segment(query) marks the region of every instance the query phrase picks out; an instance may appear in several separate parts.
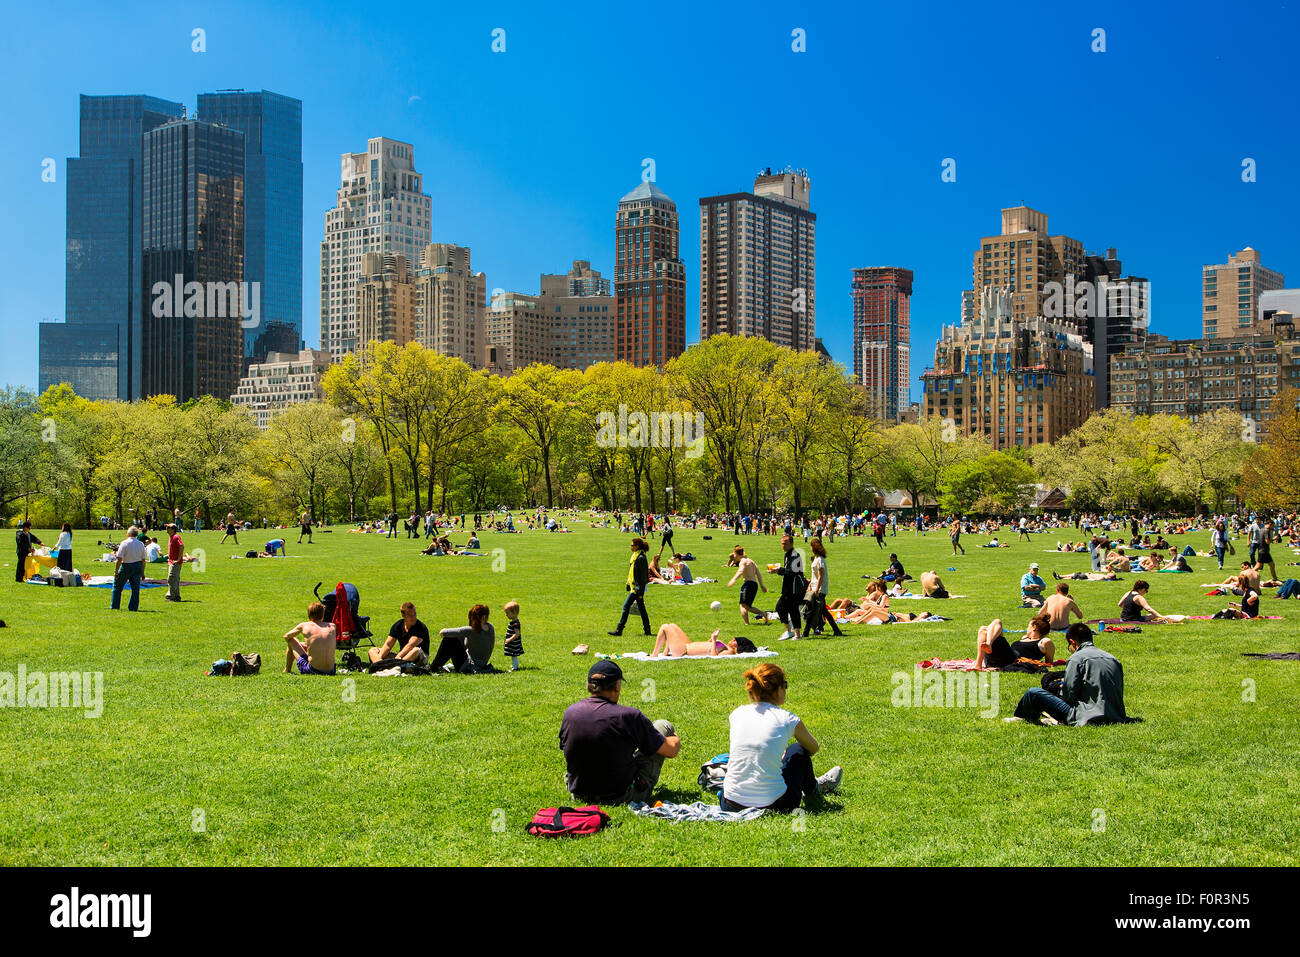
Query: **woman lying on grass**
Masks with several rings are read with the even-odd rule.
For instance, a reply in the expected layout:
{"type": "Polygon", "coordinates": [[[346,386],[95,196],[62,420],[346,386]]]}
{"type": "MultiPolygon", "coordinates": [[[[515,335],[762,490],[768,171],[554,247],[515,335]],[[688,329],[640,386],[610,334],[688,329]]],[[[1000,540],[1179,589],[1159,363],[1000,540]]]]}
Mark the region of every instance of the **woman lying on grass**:
{"type": "Polygon", "coordinates": [[[930,612],[908,613],[894,613],[889,610],[889,597],[882,580],[874,580],[868,584],[868,593],[861,598],[859,603],[855,603],[849,599],[837,599],[828,606],[831,611],[841,615],[844,623],[864,623],[875,621],[883,623],[910,622],[932,617],[930,612]]]}
{"type": "MultiPolygon", "coordinates": [[[[651,657],[694,657],[735,655],[741,653],[742,639],[736,638],[724,643],[718,637],[721,629],[714,630],[708,641],[700,641],[692,642],[681,627],[674,623],[666,623],[659,629],[651,657]]],[[[755,650],[753,644],[746,639],[742,640],[747,651],[755,650]]]]}

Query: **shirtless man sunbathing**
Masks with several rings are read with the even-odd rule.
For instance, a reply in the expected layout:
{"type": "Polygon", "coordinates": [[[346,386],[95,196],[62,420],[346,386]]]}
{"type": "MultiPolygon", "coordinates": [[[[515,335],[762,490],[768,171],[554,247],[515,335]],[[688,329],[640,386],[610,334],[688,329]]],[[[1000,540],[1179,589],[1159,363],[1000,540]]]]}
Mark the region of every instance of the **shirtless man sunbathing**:
{"type": "Polygon", "coordinates": [[[308,620],[300,623],[283,636],[287,644],[285,673],[292,673],[295,662],[300,674],[335,675],[335,657],[337,646],[335,627],[333,623],[324,624],[325,610],[321,602],[312,602],[307,608],[308,620]],[[303,641],[299,641],[297,636],[302,636],[303,641]]]}
{"type": "Polygon", "coordinates": [[[766,613],[756,608],[753,603],[760,587],[765,594],[767,590],[763,583],[761,572],[755,562],[746,555],[742,546],[736,546],[729,560],[729,565],[733,560],[739,569],[726,586],[731,587],[738,581],[744,579],[740,591],[739,602],[742,618],[746,625],[750,624],[749,613],[756,614],[758,623],[765,625],[769,623],[766,613]]]}
{"type": "Polygon", "coordinates": [[[930,598],[945,599],[950,597],[937,573],[932,570],[921,573],[921,579],[922,591],[923,595],[930,598]]]}
{"type": "Polygon", "coordinates": [[[1069,585],[1061,581],[1056,587],[1056,591],[1045,600],[1043,606],[1043,613],[1050,619],[1050,630],[1064,630],[1070,625],[1070,614],[1074,615],[1082,622],[1083,616],[1075,600],[1069,596],[1069,585]]]}
{"type": "Polygon", "coordinates": [[[724,643],[717,637],[722,629],[716,629],[707,641],[692,642],[681,627],[674,623],[661,625],[650,657],[722,656],[738,654],[738,643],[736,639],[724,643]]]}

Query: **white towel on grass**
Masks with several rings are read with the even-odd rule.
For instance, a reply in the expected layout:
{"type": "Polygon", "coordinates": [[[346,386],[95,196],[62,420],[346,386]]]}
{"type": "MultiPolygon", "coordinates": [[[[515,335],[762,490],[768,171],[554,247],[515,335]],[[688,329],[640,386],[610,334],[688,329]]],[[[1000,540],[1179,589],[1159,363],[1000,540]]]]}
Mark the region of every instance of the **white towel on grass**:
{"type": "Polygon", "coordinates": [[[675,823],[686,821],[727,822],[736,822],[752,820],[762,816],[767,812],[763,808],[747,808],[737,811],[724,811],[718,804],[708,804],[698,801],[691,804],[663,803],[653,806],[638,802],[632,802],[627,805],[638,816],[662,818],[675,823]]]}

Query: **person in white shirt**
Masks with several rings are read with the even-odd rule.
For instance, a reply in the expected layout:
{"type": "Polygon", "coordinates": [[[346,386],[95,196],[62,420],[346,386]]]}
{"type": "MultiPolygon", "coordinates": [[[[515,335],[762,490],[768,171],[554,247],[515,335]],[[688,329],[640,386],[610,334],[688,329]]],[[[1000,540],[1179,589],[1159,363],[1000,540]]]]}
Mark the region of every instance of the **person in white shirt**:
{"type": "Polygon", "coordinates": [[[140,590],[146,553],[145,547],[139,540],[139,529],[133,525],[128,530],[128,537],[117,547],[111,608],[116,611],[120,609],[121,594],[125,585],[129,583],[131,587],[131,595],[128,606],[129,611],[138,611],[140,590]]]}
{"type": "Polygon", "coordinates": [[[814,776],[812,758],[820,746],[798,716],[784,709],[787,693],[787,679],[783,669],[773,663],[764,663],[744,673],[747,692],[751,702],[734,710],[730,716],[730,744],[728,765],[719,803],[724,811],[755,807],[788,812],[798,807],[806,794],[810,797],[833,793],[842,781],[842,769],[836,766],[820,777],[814,776]]]}
{"type": "Polygon", "coordinates": [[[57,565],[59,569],[69,572],[73,572],[72,557],[72,531],[70,523],[64,523],[59,537],[55,546],[57,553],[57,565]]]}

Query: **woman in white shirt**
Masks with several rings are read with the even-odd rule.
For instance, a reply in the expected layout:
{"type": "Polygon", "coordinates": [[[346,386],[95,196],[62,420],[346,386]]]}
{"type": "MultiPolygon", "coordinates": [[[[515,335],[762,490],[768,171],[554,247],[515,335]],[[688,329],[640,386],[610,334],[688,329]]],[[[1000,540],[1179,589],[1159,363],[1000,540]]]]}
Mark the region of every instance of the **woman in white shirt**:
{"type": "Polygon", "coordinates": [[[746,689],[751,702],[734,710],[730,716],[730,746],[727,770],[719,802],[723,810],[762,808],[787,812],[798,807],[804,795],[820,795],[835,792],[842,778],[842,770],[838,765],[819,778],[814,775],[811,755],[819,751],[818,743],[798,717],[784,708],[787,692],[787,682],[784,670],[773,663],[764,663],[744,673],[746,689]]]}
{"type": "Polygon", "coordinates": [[[70,524],[65,522],[62,526],[62,530],[55,546],[58,553],[57,560],[57,567],[68,572],[73,572],[72,557],[72,532],[70,524]]]}

